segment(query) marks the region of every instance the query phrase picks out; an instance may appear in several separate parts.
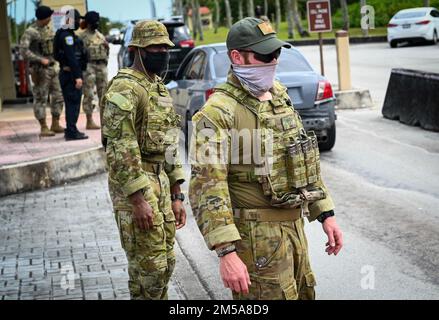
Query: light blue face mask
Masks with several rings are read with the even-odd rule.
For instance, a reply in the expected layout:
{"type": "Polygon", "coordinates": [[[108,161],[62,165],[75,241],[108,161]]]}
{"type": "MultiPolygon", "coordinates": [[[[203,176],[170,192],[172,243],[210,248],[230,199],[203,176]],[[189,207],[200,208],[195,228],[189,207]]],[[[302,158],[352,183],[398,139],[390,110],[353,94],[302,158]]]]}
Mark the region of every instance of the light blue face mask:
{"type": "Polygon", "coordinates": [[[257,98],[261,96],[265,93],[269,91],[273,86],[276,72],[277,62],[273,62],[275,63],[262,64],[242,65],[232,64],[232,71],[238,79],[243,87],[250,92],[253,96],[257,98]]]}

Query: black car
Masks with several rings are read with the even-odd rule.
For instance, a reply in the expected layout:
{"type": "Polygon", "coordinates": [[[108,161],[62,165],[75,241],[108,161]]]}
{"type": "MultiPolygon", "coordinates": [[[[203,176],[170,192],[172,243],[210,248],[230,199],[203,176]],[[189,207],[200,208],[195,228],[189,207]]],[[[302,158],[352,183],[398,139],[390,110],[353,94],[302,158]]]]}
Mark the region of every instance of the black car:
{"type": "MultiPolygon", "coordinates": [[[[189,52],[194,48],[195,44],[190,34],[189,28],[179,19],[173,20],[158,20],[165,25],[169,34],[170,39],[174,44],[176,46],[170,49],[170,58],[169,69],[167,74],[165,80],[169,81],[174,79],[178,68],[180,64],[189,52]]],[[[131,21],[126,27],[124,36],[118,56],[118,60],[119,68],[132,66],[134,56],[132,48],[127,48],[131,40],[134,26],[137,21],[131,21]]]]}

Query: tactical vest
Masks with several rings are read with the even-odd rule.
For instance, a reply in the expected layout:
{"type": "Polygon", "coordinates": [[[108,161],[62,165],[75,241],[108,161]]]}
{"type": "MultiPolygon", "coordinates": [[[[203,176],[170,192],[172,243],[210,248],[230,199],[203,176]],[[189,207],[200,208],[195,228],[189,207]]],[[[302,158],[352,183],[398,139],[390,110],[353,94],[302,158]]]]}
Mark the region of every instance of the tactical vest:
{"type": "Polygon", "coordinates": [[[51,57],[53,53],[53,43],[54,35],[50,28],[49,27],[45,27],[43,28],[35,29],[39,36],[36,40],[36,49],[38,53],[45,57],[51,57]]]}
{"type": "Polygon", "coordinates": [[[272,206],[284,208],[297,208],[301,206],[304,210],[304,215],[308,214],[308,204],[326,197],[323,189],[315,185],[320,179],[320,160],[316,134],[312,131],[305,132],[299,114],[295,111],[285,88],[275,82],[275,88],[282,93],[278,94],[269,102],[261,102],[241,89],[228,82],[215,88],[215,92],[221,92],[231,97],[254,114],[261,137],[260,146],[264,163],[257,166],[230,165],[228,181],[255,182],[260,183],[266,196],[271,197],[272,206]],[[264,146],[268,139],[272,139],[271,148],[272,153],[269,160],[264,146]]]}
{"type": "MultiPolygon", "coordinates": [[[[110,89],[113,83],[117,79],[122,79],[126,81],[130,81],[134,87],[140,85],[148,94],[148,106],[141,106],[137,109],[134,121],[137,125],[141,117],[141,123],[140,132],[136,132],[138,139],[139,147],[143,158],[147,159],[149,155],[162,155],[171,150],[175,151],[178,147],[179,139],[179,130],[181,121],[181,117],[175,112],[173,105],[173,101],[168,91],[163,83],[150,82],[144,77],[140,77],[135,71],[128,69],[122,69],[109,83],[108,88],[110,89]]],[[[120,107],[127,99],[119,95],[114,95],[107,100],[107,95],[105,95],[101,105],[101,121],[106,111],[106,101],[112,102],[120,107]],[[117,101],[118,97],[126,100],[124,101],[117,101]]],[[[103,127],[103,137],[106,135],[104,130],[106,126],[104,122],[103,127]]],[[[103,141],[104,147],[107,141],[103,141]]],[[[160,159],[165,160],[162,156],[160,159]]]]}
{"type": "Polygon", "coordinates": [[[107,60],[108,58],[108,53],[107,49],[105,45],[105,39],[103,39],[96,33],[92,35],[88,34],[84,37],[84,41],[85,45],[87,48],[89,56],[89,61],[93,62],[94,61],[98,61],[107,60]]]}

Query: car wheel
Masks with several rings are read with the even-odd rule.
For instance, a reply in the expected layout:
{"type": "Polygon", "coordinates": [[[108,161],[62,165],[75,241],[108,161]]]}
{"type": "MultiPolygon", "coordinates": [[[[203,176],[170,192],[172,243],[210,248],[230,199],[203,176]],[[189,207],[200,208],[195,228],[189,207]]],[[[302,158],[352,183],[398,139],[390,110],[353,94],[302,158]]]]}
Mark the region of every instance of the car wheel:
{"type": "Polygon", "coordinates": [[[320,151],[328,151],[332,149],[334,147],[336,139],[336,127],[335,123],[328,129],[327,134],[327,138],[325,142],[321,142],[319,143],[319,147],[320,151]]]}
{"type": "Polygon", "coordinates": [[[392,40],[390,43],[390,47],[393,48],[397,48],[398,42],[396,40],[392,40]]]}
{"type": "Polygon", "coordinates": [[[434,45],[436,45],[438,42],[438,36],[436,30],[435,30],[433,34],[433,40],[430,42],[434,45]]]}

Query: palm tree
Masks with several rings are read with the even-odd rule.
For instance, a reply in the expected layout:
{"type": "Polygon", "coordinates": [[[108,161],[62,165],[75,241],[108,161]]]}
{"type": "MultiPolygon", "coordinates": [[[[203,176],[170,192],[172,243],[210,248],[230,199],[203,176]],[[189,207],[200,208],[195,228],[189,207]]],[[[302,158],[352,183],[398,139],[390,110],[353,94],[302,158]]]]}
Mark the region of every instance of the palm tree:
{"type": "Polygon", "coordinates": [[[196,12],[196,18],[197,26],[199,34],[199,40],[202,41],[204,40],[204,35],[203,30],[202,21],[200,13],[200,7],[199,0],[195,0],[196,12]]]}
{"type": "Polygon", "coordinates": [[[254,7],[254,3],[253,0],[247,0],[247,16],[250,17],[254,17],[255,13],[254,7]]]}
{"type": "Polygon", "coordinates": [[[343,15],[343,30],[349,31],[349,14],[348,10],[347,1],[345,0],[340,0],[340,4],[343,15]]]}
{"type": "Polygon", "coordinates": [[[423,1],[424,7],[430,7],[430,0],[425,0],[423,1]]]}
{"type": "Polygon", "coordinates": [[[238,16],[239,20],[242,20],[243,18],[243,8],[242,1],[244,0],[239,0],[238,7],[238,16]]]}
{"type": "Polygon", "coordinates": [[[215,22],[214,33],[216,34],[218,31],[218,29],[220,21],[220,9],[219,2],[218,0],[214,0],[215,8],[215,22]]]}
{"type": "Polygon", "coordinates": [[[276,21],[275,26],[276,32],[279,32],[281,20],[281,13],[280,2],[279,0],[275,0],[275,5],[276,21]]]}
{"type": "Polygon", "coordinates": [[[285,4],[286,8],[285,9],[287,18],[288,28],[288,39],[292,39],[294,38],[293,31],[293,21],[292,4],[291,0],[286,0],[285,4]]]}
{"type": "Polygon", "coordinates": [[[232,20],[230,4],[229,0],[224,0],[225,4],[226,13],[226,17],[227,27],[230,28],[231,28],[232,24],[232,20]]]}
{"type": "Polygon", "coordinates": [[[309,33],[303,28],[299,12],[298,5],[298,0],[292,0],[292,4],[293,8],[292,7],[293,13],[293,17],[295,25],[301,37],[309,37],[309,33]]]}

